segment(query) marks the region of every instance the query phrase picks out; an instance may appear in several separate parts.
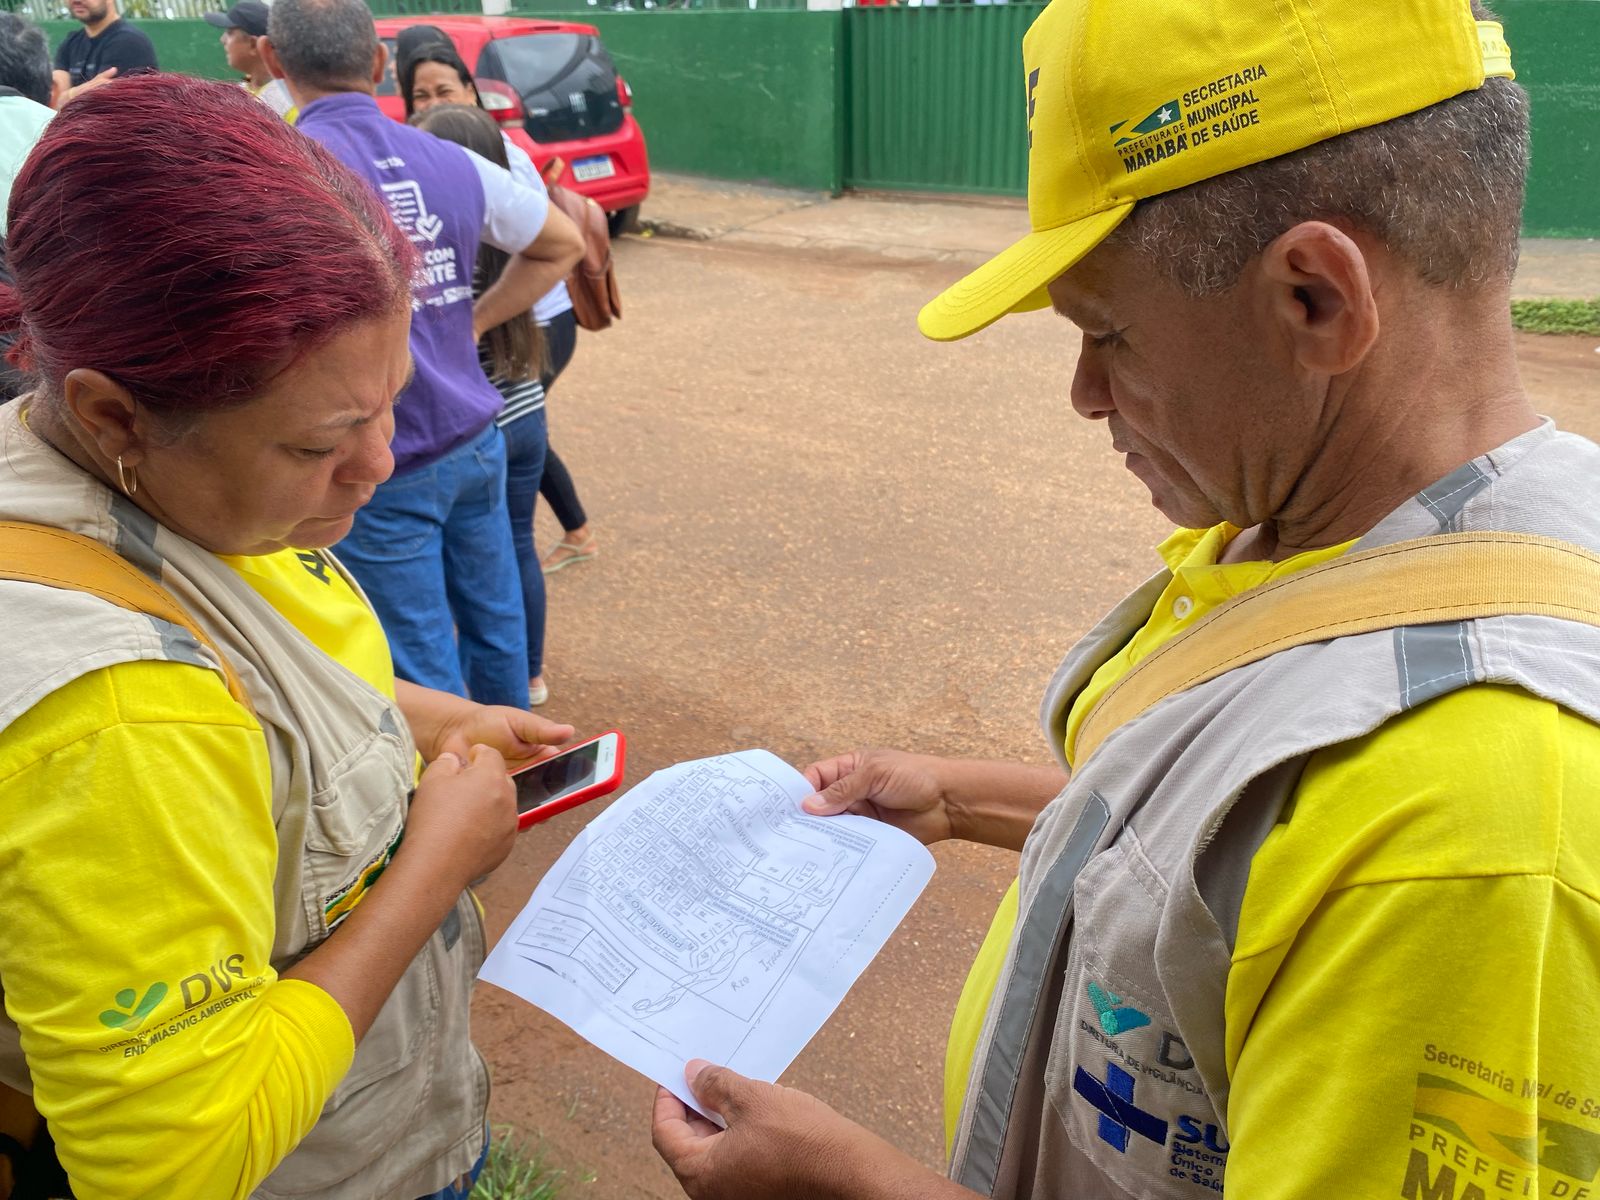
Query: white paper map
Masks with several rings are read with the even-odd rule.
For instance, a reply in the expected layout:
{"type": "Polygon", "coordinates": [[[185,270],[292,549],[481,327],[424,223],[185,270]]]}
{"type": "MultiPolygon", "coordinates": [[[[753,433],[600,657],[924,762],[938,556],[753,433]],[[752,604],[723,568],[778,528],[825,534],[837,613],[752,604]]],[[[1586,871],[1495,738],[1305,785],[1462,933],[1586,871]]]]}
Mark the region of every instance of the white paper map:
{"type": "Polygon", "coordinates": [[[757,1079],[774,1081],[822,1025],[913,904],[934,871],[933,857],[913,837],[884,824],[858,816],[813,817],[799,807],[812,790],[800,774],[766,751],[754,750],[681,764],[648,777],[592,822],[561,856],[488,958],[479,976],[548,1011],[601,1049],[692,1103],[682,1074],[688,1059],[704,1058],[757,1079]]]}

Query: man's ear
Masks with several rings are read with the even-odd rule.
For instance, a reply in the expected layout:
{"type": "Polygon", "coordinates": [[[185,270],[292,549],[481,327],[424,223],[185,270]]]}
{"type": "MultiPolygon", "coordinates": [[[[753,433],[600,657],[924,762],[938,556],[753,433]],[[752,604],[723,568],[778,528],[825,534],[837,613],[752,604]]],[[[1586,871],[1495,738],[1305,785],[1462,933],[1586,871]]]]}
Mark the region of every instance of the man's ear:
{"type": "Polygon", "coordinates": [[[384,82],[385,69],[388,59],[388,50],[386,45],[380,40],[375,53],[372,80],[375,85],[380,85],[384,82]]]}
{"type": "Polygon", "coordinates": [[[269,36],[263,36],[257,39],[257,49],[273,78],[284,79],[286,75],[269,36]]]}
{"type": "Polygon", "coordinates": [[[1308,221],[1294,226],[1272,242],[1262,254],[1260,278],[1269,291],[1269,315],[1292,348],[1296,360],[1304,369],[1329,376],[1341,375],[1355,368],[1371,349],[1379,333],[1379,315],[1368,260],[1360,245],[1349,234],[1326,222],[1308,221]]]}
{"type": "Polygon", "coordinates": [[[97,369],[78,368],[68,372],[63,382],[63,397],[71,420],[77,424],[85,441],[93,444],[107,463],[122,458],[128,467],[136,467],[143,459],[148,440],[144,422],[139,421],[138,407],[128,390],[97,369]]]}

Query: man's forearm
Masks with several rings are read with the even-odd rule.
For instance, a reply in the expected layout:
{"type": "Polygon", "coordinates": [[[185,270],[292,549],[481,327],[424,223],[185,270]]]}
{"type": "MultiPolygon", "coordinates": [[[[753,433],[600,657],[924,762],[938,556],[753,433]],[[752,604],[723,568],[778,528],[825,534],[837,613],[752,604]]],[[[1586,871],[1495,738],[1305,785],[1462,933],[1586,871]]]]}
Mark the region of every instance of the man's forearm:
{"type": "Polygon", "coordinates": [[[837,1186],[827,1189],[831,1200],[980,1200],[979,1194],[956,1184],[938,1172],[925,1167],[897,1148],[877,1137],[869,1135],[871,1140],[860,1146],[837,1186]]]}
{"type": "Polygon", "coordinates": [[[425,861],[421,853],[403,845],[376,885],[333,934],[280,977],[307,981],[326,991],[345,1013],[357,1043],[363,1038],[404,972],[455,904],[461,892],[445,867],[425,861]]]}
{"type": "Polygon", "coordinates": [[[1019,851],[1041,810],[1066,787],[1069,773],[1056,766],[1036,766],[1007,762],[951,759],[941,763],[940,777],[953,837],[1019,851]]]}
{"type": "Polygon", "coordinates": [[[906,1173],[893,1177],[879,1174],[869,1198],[865,1193],[861,1200],[983,1200],[979,1193],[966,1189],[943,1176],[920,1168],[915,1176],[906,1173]]]}

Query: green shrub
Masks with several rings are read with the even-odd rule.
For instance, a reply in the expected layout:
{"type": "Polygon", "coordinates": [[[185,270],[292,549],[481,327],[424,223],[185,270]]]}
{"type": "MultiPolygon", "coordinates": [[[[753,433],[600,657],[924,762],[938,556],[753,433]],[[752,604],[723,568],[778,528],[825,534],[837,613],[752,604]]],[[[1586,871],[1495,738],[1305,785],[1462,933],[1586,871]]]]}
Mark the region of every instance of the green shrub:
{"type": "Polygon", "coordinates": [[[1546,334],[1573,334],[1600,335],[1600,300],[1537,299],[1533,300],[1513,300],[1511,306],[1514,327],[1522,331],[1546,334]]]}
{"type": "Polygon", "coordinates": [[[571,1195],[571,1184],[592,1182],[592,1176],[585,1172],[573,1179],[566,1172],[548,1165],[543,1146],[536,1142],[531,1146],[510,1127],[499,1129],[491,1144],[487,1162],[472,1192],[472,1200],[557,1200],[571,1195]]]}

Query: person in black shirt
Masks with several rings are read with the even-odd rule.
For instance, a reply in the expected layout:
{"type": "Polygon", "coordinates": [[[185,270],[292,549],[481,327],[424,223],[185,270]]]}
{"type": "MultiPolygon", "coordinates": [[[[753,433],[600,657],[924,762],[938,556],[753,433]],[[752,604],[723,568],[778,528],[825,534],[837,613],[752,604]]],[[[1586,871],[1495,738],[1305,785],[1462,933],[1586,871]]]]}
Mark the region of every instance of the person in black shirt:
{"type": "Polygon", "coordinates": [[[158,66],[153,45],[146,34],[121,20],[115,0],[69,0],[72,17],[83,23],[84,29],[73,33],[64,40],[56,54],[54,75],[58,97],[56,108],[88,88],[99,86],[118,76],[156,70],[158,66]]]}

